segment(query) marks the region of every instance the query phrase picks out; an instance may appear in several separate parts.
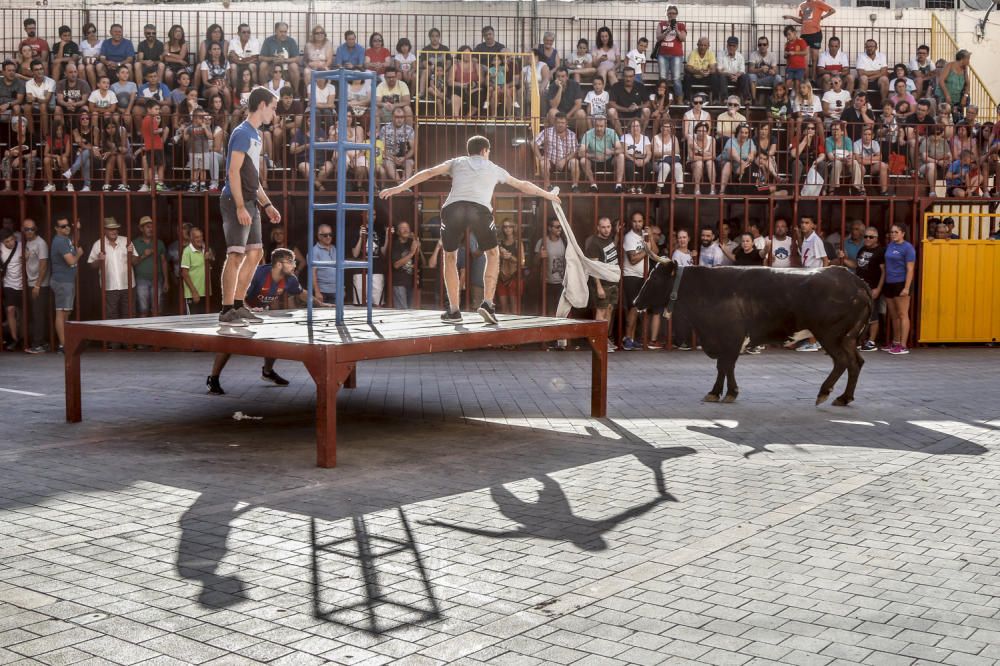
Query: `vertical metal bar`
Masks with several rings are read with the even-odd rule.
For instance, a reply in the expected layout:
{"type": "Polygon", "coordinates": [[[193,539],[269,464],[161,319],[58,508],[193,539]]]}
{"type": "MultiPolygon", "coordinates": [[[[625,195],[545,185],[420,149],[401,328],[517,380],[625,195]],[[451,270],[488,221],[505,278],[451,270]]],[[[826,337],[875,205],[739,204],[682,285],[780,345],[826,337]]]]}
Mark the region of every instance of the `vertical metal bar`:
{"type": "MultiPolygon", "coordinates": [[[[373,267],[373,238],[375,215],[374,199],[375,195],[376,124],[378,111],[375,92],[377,83],[377,77],[373,72],[367,72],[370,82],[369,120],[370,124],[368,166],[369,172],[368,195],[368,244],[367,275],[368,279],[367,290],[367,322],[370,326],[373,322],[372,315],[373,267]]],[[[385,279],[383,275],[383,295],[385,290],[385,279]]]]}
{"type": "Polygon", "coordinates": [[[343,326],[344,291],[346,287],[344,283],[344,258],[346,238],[345,228],[346,224],[345,211],[343,205],[346,201],[346,187],[347,151],[341,147],[347,142],[346,103],[347,77],[344,69],[333,70],[338,87],[338,97],[345,106],[343,111],[337,115],[338,135],[337,141],[338,149],[337,197],[336,219],[335,274],[336,283],[335,296],[335,305],[336,309],[335,320],[337,326],[343,326]]]}
{"type": "MultiPolygon", "coordinates": [[[[312,254],[308,250],[314,236],[315,172],[316,108],[315,102],[317,86],[317,72],[311,78],[310,88],[309,133],[308,164],[309,170],[307,184],[308,207],[307,218],[308,222],[307,257],[312,254]]],[[[316,268],[307,262],[307,327],[310,338],[312,334],[314,289],[317,287],[313,284],[313,273],[316,268]]],[[[288,239],[286,234],[286,243],[288,239]]]]}

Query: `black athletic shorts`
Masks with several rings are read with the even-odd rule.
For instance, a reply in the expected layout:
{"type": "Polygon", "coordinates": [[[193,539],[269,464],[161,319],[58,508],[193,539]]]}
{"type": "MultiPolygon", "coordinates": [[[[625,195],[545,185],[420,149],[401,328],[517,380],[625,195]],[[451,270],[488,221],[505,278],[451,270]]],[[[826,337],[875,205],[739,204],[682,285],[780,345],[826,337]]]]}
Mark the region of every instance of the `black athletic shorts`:
{"type": "Polygon", "coordinates": [[[806,34],[802,34],[801,37],[811,49],[822,49],[823,43],[823,34],[821,30],[820,32],[806,34]]]}
{"type": "Polygon", "coordinates": [[[480,204],[467,201],[455,201],[444,207],[441,212],[441,237],[443,248],[446,252],[453,252],[464,246],[466,230],[471,231],[475,236],[480,251],[484,252],[498,246],[497,234],[492,213],[489,209],[480,204]]]}
{"type": "Polygon", "coordinates": [[[643,278],[635,276],[624,276],[622,280],[623,294],[625,299],[624,303],[627,309],[634,307],[634,302],[638,295],[644,282],[643,278]]]}

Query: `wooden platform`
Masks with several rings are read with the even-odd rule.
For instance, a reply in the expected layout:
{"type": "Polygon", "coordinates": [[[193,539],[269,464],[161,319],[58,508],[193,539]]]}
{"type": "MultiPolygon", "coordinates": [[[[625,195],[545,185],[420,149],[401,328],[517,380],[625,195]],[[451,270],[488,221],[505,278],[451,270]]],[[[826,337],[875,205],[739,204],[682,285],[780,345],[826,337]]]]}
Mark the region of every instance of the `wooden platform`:
{"type": "Polygon", "coordinates": [[[499,314],[500,325],[487,327],[477,313],[465,313],[463,324],[443,324],[438,311],[376,309],[372,325],[367,325],[365,309],[347,309],[344,326],[336,327],[333,308],[314,311],[313,327],[307,327],[305,310],[275,311],[259,315],[266,321],[244,328],[219,327],[216,314],[65,323],[65,353],[66,417],[68,422],[82,421],[80,356],[89,341],[238,354],[304,362],[317,387],[316,435],[318,467],[334,467],[336,463],[336,402],[338,389],[355,387],[357,361],[577,338],[588,338],[592,351],[591,415],[600,418],[606,415],[607,374],[607,322],[499,314]]]}

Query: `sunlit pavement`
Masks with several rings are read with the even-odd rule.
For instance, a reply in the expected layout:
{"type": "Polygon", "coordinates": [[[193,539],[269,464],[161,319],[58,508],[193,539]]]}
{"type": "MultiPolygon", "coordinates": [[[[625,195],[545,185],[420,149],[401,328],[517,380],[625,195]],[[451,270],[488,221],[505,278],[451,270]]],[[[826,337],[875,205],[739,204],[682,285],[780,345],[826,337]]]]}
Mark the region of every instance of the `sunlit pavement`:
{"type": "Polygon", "coordinates": [[[87,352],[83,363],[84,423],[64,424],[61,357],[0,354],[0,663],[439,663],[462,659],[470,663],[914,663],[985,664],[1000,661],[1000,508],[1000,397],[997,350],[932,350],[899,357],[868,353],[854,406],[814,406],[815,394],[831,366],[827,356],[770,350],[737,363],[741,397],[733,405],[700,403],[715,377],[714,363],[700,353],[619,352],[610,357],[609,419],[589,419],[590,353],[468,352],[361,364],[357,390],[340,392],[338,468],[324,471],[314,465],[313,386],[304,368],[281,361],[276,368],[293,383],[284,389],[261,382],[257,359],[233,359],[222,379],[225,397],[204,394],[210,354],[87,352]],[[235,411],[261,419],[233,420],[235,411]]]}

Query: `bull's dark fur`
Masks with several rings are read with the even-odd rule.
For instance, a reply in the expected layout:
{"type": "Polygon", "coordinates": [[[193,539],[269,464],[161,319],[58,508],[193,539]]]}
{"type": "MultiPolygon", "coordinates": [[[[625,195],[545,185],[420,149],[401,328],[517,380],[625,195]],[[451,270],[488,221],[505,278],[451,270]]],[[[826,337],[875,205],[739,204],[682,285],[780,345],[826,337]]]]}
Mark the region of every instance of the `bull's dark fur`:
{"type": "MultiPolygon", "coordinates": [[[[672,317],[690,324],[707,356],[717,360],[717,380],[705,400],[719,401],[725,381],[728,385],[724,402],[734,401],[739,393],[734,374],[735,363],[748,337],[750,345],[785,342],[796,333],[808,328],[833,360],[835,366],[820,388],[816,405],[826,400],[844,370],[848,372],[847,388],[833,403],[842,406],[852,401],[863,360],[856,347],[860,336],[867,326],[873,306],[871,290],[864,281],[845,268],[785,269],[762,267],[694,267],[684,269],[672,317]]],[[[666,262],[654,266],[634,303],[639,310],[660,311],[667,305],[677,272],[676,263],[666,262]]]]}

